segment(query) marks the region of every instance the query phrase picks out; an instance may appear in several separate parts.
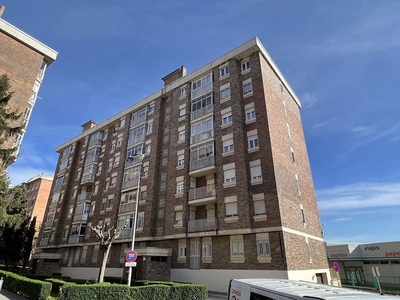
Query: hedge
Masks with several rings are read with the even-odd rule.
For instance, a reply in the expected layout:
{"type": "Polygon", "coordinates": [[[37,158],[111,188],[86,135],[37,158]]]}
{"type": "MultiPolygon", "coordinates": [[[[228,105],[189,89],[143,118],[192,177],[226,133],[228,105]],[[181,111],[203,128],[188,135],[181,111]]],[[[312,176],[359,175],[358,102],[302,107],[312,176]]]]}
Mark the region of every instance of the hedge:
{"type": "Polygon", "coordinates": [[[38,280],[32,279],[9,272],[0,270],[0,277],[4,278],[3,288],[9,291],[20,295],[23,297],[34,300],[46,300],[50,294],[52,289],[52,285],[50,282],[46,282],[38,280]]]}
{"type": "Polygon", "coordinates": [[[170,294],[169,299],[174,300],[179,300],[183,299],[188,300],[204,300],[208,298],[208,290],[206,286],[205,285],[195,284],[176,284],[170,287],[170,294]]]}

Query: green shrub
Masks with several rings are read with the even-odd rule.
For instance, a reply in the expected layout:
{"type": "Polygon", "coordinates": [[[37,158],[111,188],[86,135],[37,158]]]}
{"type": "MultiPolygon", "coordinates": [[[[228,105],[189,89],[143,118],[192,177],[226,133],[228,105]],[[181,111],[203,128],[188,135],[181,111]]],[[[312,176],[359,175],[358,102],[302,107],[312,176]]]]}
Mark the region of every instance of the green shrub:
{"type": "Polygon", "coordinates": [[[52,283],[52,293],[59,293],[59,291],[60,287],[66,284],[68,284],[68,282],[57,278],[48,278],[45,280],[52,283]]]}
{"type": "Polygon", "coordinates": [[[139,300],[169,300],[168,295],[169,297],[169,287],[165,285],[143,285],[145,286],[137,287],[131,287],[130,290],[130,299],[139,300]]]}
{"type": "Polygon", "coordinates": [[[50,282],[46,282],[38,280],[32,279],[9,272],[0,270],[0,277],[4,278],[3,288],[9,291],[14,293],[19,294],[24,297],[29,299],[40,300],[46,300],[50,294],[52,288],[52,284],[50,282]]]}
{"type": "Polygon", "coordinates": [[[104,282],[107,282],[117,284],[127,284],[127,279],[121,278],[122,277],[117,277],[105,276],[104,278],[104,282]]]}
{"type": "Polygon", "coordinates": [[[183,299],[188,300],[206,300],[208,297],[208,291],[206,286],[205,285],[195,284],[176,284],[170,287],[170,294],[168,299],[175,300],[179,300],[183,299]]]}
{"type": "Polygon", "coordinates": [[[95,284],[87,285],[81,285],[68,283],[60,288],[59,299],[70,300],[84,300],[88,299],[92,300],[97,299],[107,300],[120,299],[130,299],[130,288],[126,285],[112,285],[108,283],[95,284]]]}

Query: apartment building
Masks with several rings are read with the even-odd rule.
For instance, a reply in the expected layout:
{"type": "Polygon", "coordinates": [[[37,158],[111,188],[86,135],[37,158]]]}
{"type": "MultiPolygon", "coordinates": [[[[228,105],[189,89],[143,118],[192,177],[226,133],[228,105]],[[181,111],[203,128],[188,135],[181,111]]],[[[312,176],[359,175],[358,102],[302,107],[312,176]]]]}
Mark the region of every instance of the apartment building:
{"type": "Polygon", "coordinates": [[[17,158],[22,140],[27,128],[28,123],[37,98],[40,87],[44,79],[46,69],[52,62],[56,60],[57,52],[2,19],[2,15],[5,9],[4,6],[0,6],[0,75],[6,74],[9,79],[13,96],[8,104],[11,111],[18,111],[21,115],[21,119],[17,121],[17,125],[25,124],[25,130],[19,135],[8,140],[5,145],[0,147],[9,148],[17,147],[15,154],[17,158]]]}
{"type": "Polygon", "coordinates": [[[207,284],[210,290],[225,292],[229,278],[262,277],[297,279],[328,283],[330,279],[326,253],[301,120],[299,100],[259,40],[254,38],[189,74],[183,66],[163,78],[165,87],[100,124],[90,121],[83,125],[83,133],[57,147],[59,158],[46,215],[56,214],[57,218],[45,222],[39,239],[40,247],[34,255],[38,273],[58,272],[78,278],[96,278],[102,259],[98,241],[88,226],[101,224],[106,228],[127,226],[112,248],[105,276],[126,277],[125,256],[131,246],[136,199],[138,197],[135,249],[138,255],[134,278],[182,281],[207,284]],[[139,159],[142,152],[144,160],[139,159]]]}
{"type": "Polygon", "coordinates": [[[36,216],[36,226],[38,230],[39,230],[43,220],[49,197],[53,179],[53,176],[41,174],[30,179],[22,184],[26,185],[27,191],[27,195],[28,203],[27,212],[32,218],[36,216]]]}

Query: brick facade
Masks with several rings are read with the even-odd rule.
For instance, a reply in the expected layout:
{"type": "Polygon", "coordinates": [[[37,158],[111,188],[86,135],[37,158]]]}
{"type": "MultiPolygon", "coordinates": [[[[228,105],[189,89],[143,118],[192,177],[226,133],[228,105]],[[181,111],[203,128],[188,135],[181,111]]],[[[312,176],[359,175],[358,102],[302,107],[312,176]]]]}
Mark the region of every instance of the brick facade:
{"type": "MultiPolygon", "coordinates": [[[[99,267],[100,257],[95,264],[91,258],[97,240],[93,234],[88,235],[82,228],[110,219],[110,225],[119,226],[134,210],[133,199],[131,209],[124,199],[127,192],[136,192],[138,182],[131,179],[130,170],[142,166],[141,191],[146,188],[146,198],[139,201],[139,217],[135,248],[139,255],[135,278],[166,280],[190,270],[225,270],[228,277],[231,270],[270,272],[288,278],[293,271],[308,271],[328,274],[328,267],[315,195],[300,116],[300,102],[258,40],[254,39],[209,64],[185,76],[183,67],[165,77],[165,88],[106,121],[86,130],[57,148],[60,155],[47,212],[59,208],[63,212],[58,219],[46,224],[40,239],[41,247],[36,257],[45,257],[49,253],[56,254],[72,267],[99,267]],[[67,249],[69,256],[87,246],[86,256],[71,264],[71,258],[65,258],[67,249]],[[133,159],[131,148],[144,149],[145,156],[142,163],[133,159]],[[95,207],[93,212],[82,214],[81,207],[83,202],[95,207]],[[145,108],[143,121],[136,124],[138,112],[145,108]],[[96,144],[102,149],[96,156],[90,156],[96,144]],[[113,196],[113,205],[107,208],[102,204],[113,196]],[[142,123],[147,132],[135,135],[142,123]],[[96,141],[93,137],[102,131],[102,138],[96,141]],[[71,230],[77,226],[82,229],[77,233],[71,230]],[[115,157],[119,157],[119,163],[115,163],[115,157]]],[[[125,233],[113,246],[109,266],[121,270],[121,276],[126,276],[123,256],[130,248],[131,224],[125,233]]],[[[184,277],[185,281],[196,282],[196,277],[184,277]]],[[[69,271],[64,262],[60,270],[69,271]]]]}

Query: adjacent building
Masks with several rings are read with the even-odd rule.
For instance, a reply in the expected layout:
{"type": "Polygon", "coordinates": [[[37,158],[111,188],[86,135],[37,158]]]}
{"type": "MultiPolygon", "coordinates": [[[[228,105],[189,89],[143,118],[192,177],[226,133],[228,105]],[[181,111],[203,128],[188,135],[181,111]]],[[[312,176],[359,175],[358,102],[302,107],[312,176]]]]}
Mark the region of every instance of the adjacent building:
{"type": "Polygon", "coordinates": [[[342,284],[351,285],[374,285],[378,288],[376,276],[377,274],[382,287],[396,289],[397,291],[400,287],[400,241],[393,242],[388,242],[368,244],[354,244],[328,245],[327,248],[328,259],[331,267],[336,266],[335,270],[337,274],[333,274],[332,279],[336,281],[340,280],[342,284]]]}
{"type": "Polygon", "coordinates": [[[110,226],[127,227],[112,248],[105,276],[126,277],[125,254],[130,250],[134,223],[136,198],[138,198],[135,249],[138,255],[134,278],[206,283],[210,290],[225,292],[229,278],[260,277],[287,278],[329,283],[330,275],[300,114],[300,101],[259,40],[255,38],[189,74],[181,67],[163,78],[165,87],[101,123],[90,121],[83,125],[83,133],[57,147],[59,158],[46,215],[58,217],[46,219],[39,240],[40,247],[34,255],[37,273],[60,273],[79,278],[96,278],[103,255],[96,237],[89,229],[90,225],[104,225],[105,232],[110,226]],[[145,159],[139,160],[141,152],[145,159]]]}
{"type": "Polygon", "coordinates": [[[17,147],[15,156],[18,155],[20,146],[39,92],[40,87],[43,81],[46,69],[57,58],[57,52],[5,21],[1,18],[4,11],[4,6],[0,6],[0,75],[6,74],[10,80],[11,90],[14,93],[9,103],[9,108],[13,111],[17,111],[21,114],[21,118],[18,122],[18,125],[25,124],[25,129],[23,133],[9,140],[7,144],[1,146],[7,148],[17,147]]]}

